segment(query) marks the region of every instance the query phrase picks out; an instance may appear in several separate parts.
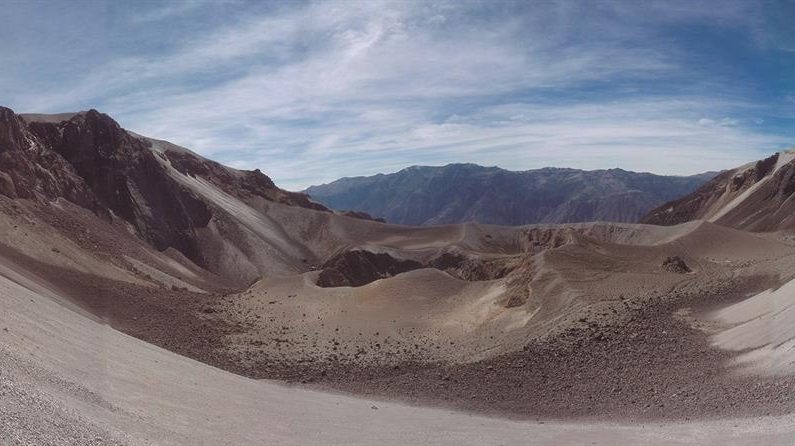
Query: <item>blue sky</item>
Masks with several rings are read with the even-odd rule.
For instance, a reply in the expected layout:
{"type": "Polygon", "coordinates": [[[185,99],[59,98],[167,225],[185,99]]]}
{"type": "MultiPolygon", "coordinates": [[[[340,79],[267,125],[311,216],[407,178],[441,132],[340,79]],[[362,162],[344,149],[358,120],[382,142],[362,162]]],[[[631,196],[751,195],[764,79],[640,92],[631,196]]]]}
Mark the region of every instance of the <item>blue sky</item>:
{"type": "Polygon", "coordinates": [[[394,171],[415,164],[478,163],[516,170],[552,166],[592,169],[614,167],[665,174],[687,174],[732,167],[795,144],[795,2],[771,1],[638,2],[634,1],[421,2],[201,1],[168,2],[34,1],[0,0],[0,103],[20,112],[60,112],[96,108],[113,116],[127,129],[183,145],[211,158],[239,168],[259,168],[283,187],[296,190],[342,177],[394,171]]]}

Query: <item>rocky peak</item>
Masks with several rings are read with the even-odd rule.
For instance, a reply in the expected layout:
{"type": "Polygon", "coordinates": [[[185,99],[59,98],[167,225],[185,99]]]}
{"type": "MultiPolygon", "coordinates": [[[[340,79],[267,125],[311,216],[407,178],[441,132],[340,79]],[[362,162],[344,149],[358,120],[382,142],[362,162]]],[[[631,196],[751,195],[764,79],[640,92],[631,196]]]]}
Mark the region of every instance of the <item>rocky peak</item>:
{"type": "MultiPolygon", "coordinates": [[[[198,265],[214,272],[227,271],[222,259],[217,256],[217,247],[234,238],[251,231],[240,224],[234,215],[198,190],[185,183],[179,174],[200,178],[255,209],[267,209],[262,200],[329,212],[327,208],[310,200],[307,195],[283,190],[277,187],[269,177],[259,170],[243,171],[229,168],[165,141],[154,140],[126,131],[113,118],[96,110],[54,115],[33,114],[21,116],[9,109],[0,107],[0,194],[14,199],[31,199],[45,204],[60,197],[86,209],[109,221],[124,222],[144,240],[158,250],[175,249],[198,265]],[[215,220],[224,222],[215,232],[203,230],[215,220]]],[[[242,244],[235,249],[248,249],[242,244]]]]}
{"type": "Polygon", "coordinates": [[[0,130],[6,145],[17,150],[0,153],[0,193],[13,198],[42,199],[50,200],[61,197],[110,219],[114,214],[129,223],[142,238],[158,249],[175,248],[200,265],[205,262],[195,240],[195,230],[207,225],[212,215],[210,207],[196,196],[178,185],[163,168],[144,142],[124,130],[117,122],[107,115],[94,110],[74,115],[65,120],[32,120],[28,123],[8,109],[3,109],[0,130]],[[30,141],[31,150],[19,150],[19,141],[30,141]]]}
{"type": "Polygon", "coordinates": [[[30,132],[48,147],[65,159],[99,199],[102,205],[141,229],[140,203],[136,203],[134,195],[137,183],[159,183],[153,178],[163,175],[156,161],[143,143],[124,131],[117,122],[108,116],[92,109],[87,112],[74,115],[71,119],[59,123],[43,122],[32,122],[29,126],[30,132]]]}
{"type": "Polygon", "coordinates": [[[250,171],[245,171],[241,182],[243,187],[254,193],[259,190],[266,189],[274,189],[276,186],[270,177],[262,173],[259,169],[257,169],[250,171]]]}
{"type": "MultiPolygon", "coordinates": [[[[144,145],[121,128],[117,122],[107,115],[92,109],[85,113],[78,114],[66,121],[56,125],[61,130],[62,140],[57,148],[65,158],[76,161],[82,158],[97,158],[108,159],[127,156],[137,156],[141,152],[146,152],[144,145]]],[[[47,124],[34,124],[35,127],[49,125],[47,124]]]]}
{"type": "Polygon", "coordinates": [[[0,152],[11,150],[19,150],[23,148],[25,140],[23,131],[24,127],[24,123],[11,109],[4,107],[0,107],[0,152]]]}

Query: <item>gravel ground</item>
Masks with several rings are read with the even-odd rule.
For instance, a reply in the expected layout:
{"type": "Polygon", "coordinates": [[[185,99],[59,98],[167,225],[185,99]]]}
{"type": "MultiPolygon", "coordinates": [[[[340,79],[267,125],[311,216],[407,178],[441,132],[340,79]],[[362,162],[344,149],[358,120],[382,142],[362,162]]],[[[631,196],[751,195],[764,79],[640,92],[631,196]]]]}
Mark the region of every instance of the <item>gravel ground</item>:
{"type": "Polygon", "coordinates": [[[413,364],[387,369],[350,367],[343,372],[329,366],[316,375],[319,388],[328,387],[358,394],[390,397],[423,404],[432,404],[517,418],[616,420],[646,422],[658,420],[682,420],[779,415],[795,412],[795,380],[791,377],[766,378],[733,374],[726,368],[734,354],[711,347],[707,335],[675,317],[675,311],[685,305],[713,305],[723,299],[742,296],[744,289],[756,289],[760,282],[753,280],[746,283],[724,283],[731,292],[720,289],[714,295],[682,296],[658,301],[632,311],[628,320],[609,324],[590,324],[586,322],[555,337],[529,343],[523,351],[469,364],[432,366],[413,364]]]}
{"type": "Polygon", "coordinates": [[[602,445],[627,444],[661,445],[708,444],[724,445],[791,444],[795,437],[793,417],[770,417],[686,423],[607,423],[546,421],[520,422],[446,410],[408,406],[392,402],[330,394],[283,386],[272,382],[249,379],[202,364],[122,334],[0,277],[0,371],[1,410],[0,435],[5,444],[100,444],[215,445],[219,444],[330,445],[396,445],[413,444],[436,445],[516,445],[529,444],[580,445],[584,443],[602,445]]]}
{"type": "Polygon", "coordinates": [[[613,319],[586,320],[553,337],[531,340],[522,351],[468,364],[401,361],[390,356],[388,365],[380,366],[371,362],[321,360],[296,362],[248,350],[243,357],[226,347],[233,334],[246,331],[246,325],[233,323],[206,309],[221,296],[177,290],[148,288],[75,274],[59,274],[51,266],[28,263],[50,274],[58,286],[81,298],[80,303],[124,332],[167,349],[238,374],[259,379],[277,379],[321,390],[330,390],[525,419],[678,420],[746,416],[780,415],[795,412],[795,380],[789,377],[769,379],[735,376],[725,368],[732,354],[709,346],[708,335],[677,318],[674,313],[685,306],[696,312],[731,301],[770,284],[766,277],[709,283],[709,289],[698,286],[672,294],[656,293],[623,297],[624,312],[613,319]]]}
{"type": "MultiPolygon", "coordinates": [[[[117,436],[100,427],[80,414],[67,409],[38,383],[23,375],[17,374],[11,377],[10,370],[19,370],[19,365],[24,362],[0,350],[0,436],[3,445],[88,445],[121,445],[126,443],[119,440],[117,436]]],[[[61,390],[74,391],[76,387],[60,382],[61,390]]],[[[39,370],[29,365],[23,369],[28,372],[38,372],[39,370]]]]}

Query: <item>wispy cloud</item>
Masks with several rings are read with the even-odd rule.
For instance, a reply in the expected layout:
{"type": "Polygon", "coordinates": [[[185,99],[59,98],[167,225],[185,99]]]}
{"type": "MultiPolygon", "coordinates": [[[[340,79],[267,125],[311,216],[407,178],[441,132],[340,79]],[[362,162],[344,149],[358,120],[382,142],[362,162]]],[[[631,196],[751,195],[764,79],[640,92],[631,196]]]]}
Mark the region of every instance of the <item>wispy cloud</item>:
{"type": "MultiPolygon", "coordinates": [[[[28,110],[51,111],[97,106],[121,119],[122,124],[141,133],[168,139],[242,168],[261,168],[283,186],[296,189],[345,175],[368,174],[422,163],[431,164],[464,161],[521,169],[554,165],[588,168],[619,167],[668,173],[685,173],[733,166],[788,142],[786,136],[755,124],[764,114],[757,100],[732,87],[723,70],[715,70],[680,36],[696,39],[704,25],[750,37],[760,49],[767,45],[763,15],[746,2],[724,2],[721,8],[684,2],[531,3],[377,2],[315,2],[266,5],[240,3],[233,9],[241,11],[159,47],[131,50],[33,97],[17,98],[28,110]]],[[[155,22],[181,24],[179,17],[198,14],[202,3],[172,3],[131,16],[142,33],[155,22]]]]}
{"type": "Polygon", "coordinates": [[[313,129],[309,135],[296,135],[289,132],[271,134],[276,146],[290,147],[308,144],[310,148],[299,153],[290,153],[286,159],[254,151],[232,163],[238,166],[267,165],[273,170],[286,173],[284,181],[300,186],[307,183],[331,180],[342,172],[353,174],[372,174],[406,167],[406,160],[427,164],[441,164],[452,161],[471,162],[517,169],[537,168],[550,165],[591,169],[616,167],[667,174],[687,174],[732,167],[758,157],[764,152],[748,148],[784,146],[788,139],[723,125],[704,125],[694,118],[694,102],[673,100],[664,102],[619,102],[578,106],[562,106],[537,104],[519,104],[483,110],[477,115],[463,119],[452,116],[450,120],[433,124],[418,120],[403,127],[376,131],[380,126],[338,125],[313,129]],[[311,141],[321,142],[311,146],[311,141]]]}
{"type": "MultiPolygon", "coordinates": [[[[130,21],[134,23],[140,23],[155,22],[180,16],[196,10],[208,3],[206,0],[184,0],[168,2],[154,8],[146,10],[140,13],[130,15],[130,21]]],[[[218,2],[223,0],[214,0],[218,2]]]]}

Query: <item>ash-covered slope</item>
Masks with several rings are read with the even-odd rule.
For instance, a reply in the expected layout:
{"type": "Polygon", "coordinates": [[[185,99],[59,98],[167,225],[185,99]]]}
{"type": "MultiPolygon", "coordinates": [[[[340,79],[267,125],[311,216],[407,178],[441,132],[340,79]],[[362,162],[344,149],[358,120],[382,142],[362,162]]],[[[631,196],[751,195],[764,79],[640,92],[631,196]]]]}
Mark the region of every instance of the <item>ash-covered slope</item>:
{"type": "Polygon", "coordinates": [[[572,169],[548,168],[518,172],[469,164],[451,164],[443,167],[414,166],[392,174],[367,177],[344,178],[328,184],[310,187],[306,191],[310,196],[332,208],[360,210],[397,224],[440,224],[473,221],[484,223],[509,225],[595,221],[635,222],[656,205],[691,192],[714,175],[710,173],[687,177],[667,176],[631,172],[618,169],[587,171],[572,169]]]}
{"type": "Polygon", "coordinates": [[[641,220],[644,224],[673,225],[692,220],[700,219],[740,229],[755,231],[770,231],[795,228],[795,201],[792,196],[795,189],[795,151],[783,151],[775,154],[765,159],[747,164],[733,170],[722,173],[692,193],[682,198],[664,204],[653,210],[641,220]]]}

